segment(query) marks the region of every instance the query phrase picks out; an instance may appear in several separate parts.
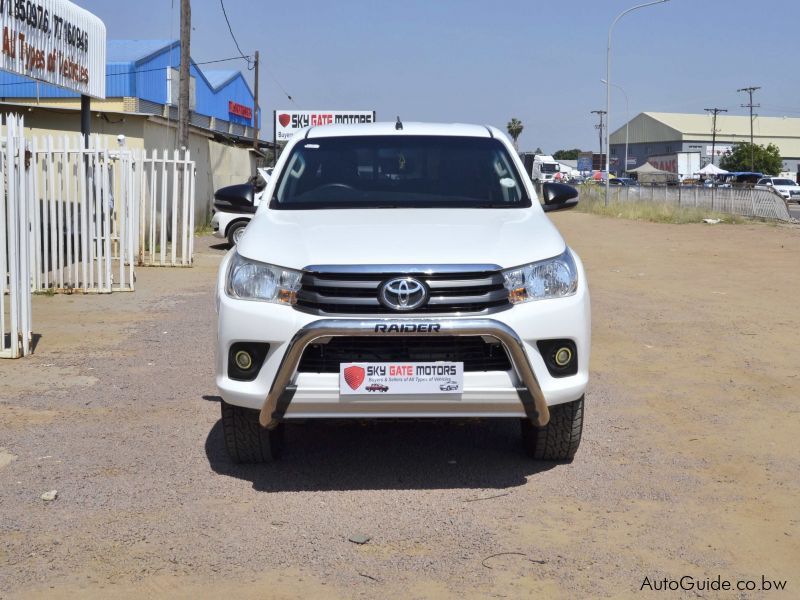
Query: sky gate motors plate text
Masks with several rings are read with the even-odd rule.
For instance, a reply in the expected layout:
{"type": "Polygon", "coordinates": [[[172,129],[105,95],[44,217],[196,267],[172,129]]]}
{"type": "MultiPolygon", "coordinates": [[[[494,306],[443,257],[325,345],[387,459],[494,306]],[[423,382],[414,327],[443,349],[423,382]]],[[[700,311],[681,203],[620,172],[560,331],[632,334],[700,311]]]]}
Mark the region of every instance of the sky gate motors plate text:
{"type": "Polygon", "coordinates": [[[389,395],[419,395],[438,396],[442,394],[459,394],[463,389],[463,362],[390,362],[368,363],[340,363],[339,391],[341,396],[362,395],[375,391],[380,391],[389,395]]]}

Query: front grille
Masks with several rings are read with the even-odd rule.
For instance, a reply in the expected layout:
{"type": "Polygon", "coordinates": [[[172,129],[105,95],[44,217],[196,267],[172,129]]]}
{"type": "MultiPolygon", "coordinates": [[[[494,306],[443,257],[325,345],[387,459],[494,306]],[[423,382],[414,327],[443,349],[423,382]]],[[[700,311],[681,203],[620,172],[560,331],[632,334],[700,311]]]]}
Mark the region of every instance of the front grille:
{"type": "Polygon", "coordinates": [[[504,348],[498,343],[489,343],[479,336],[444,336],[406,337],[399,336],[386,338],[374,337],[335,337],[325,344],[313,344],[306,348],[298,367],[298,372],[321,373],[338,373],[340,363],[357,362],[430,362],[441,361],[464,362],[464,372],[491,371],[506,371],[511,369],[511,364],[504,348]]]}
{"type": "Polygon", "coordinates": [[[295,307],[305,312],[322,315],[353,314],[458,314],[481,315],[499,311],[510,307],[503,277],[498,271],[428,274],[400,273],[304,273],[295,307]],[[395,311],[382,305],[378,299],[381,286],[388,281],[399,276],[412,276],[428,288],[429,298],[424,305],[411,311],[395,311]]]}

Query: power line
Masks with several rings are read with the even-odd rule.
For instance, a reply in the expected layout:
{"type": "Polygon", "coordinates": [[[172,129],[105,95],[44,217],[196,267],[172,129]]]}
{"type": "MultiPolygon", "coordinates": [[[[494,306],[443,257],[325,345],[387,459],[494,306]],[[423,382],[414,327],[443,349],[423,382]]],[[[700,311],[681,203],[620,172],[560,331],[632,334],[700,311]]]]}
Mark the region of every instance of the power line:
{"type": "Polygon", "coordinates": [[[299,105],[289,93],[285,89],[270,70],[270,69],[266,68],[267,73],[270,77],[282,91],[289,101],[299,108],[299,105]]]}
{"type": "MultiPolygon", "coordinates": [[[[242,58],[246,60],[248,64],[248,70],[251,70],[256,67],[252,64],[250,57],[245,55],[242,51],[234,34],[226,12],[223,0],[220,0],[220,5],[226,22],[231,36],[242,58]]],[[[278,86],[287,98],[291,102],[298,106],[297,103],[272,73],[268,68],[265,69],[271,78],[278,86]]]]}
{"type": "Polygon", "coordinates": [[[246,61],[248,65],[248,70],[252,70],[251,62],[250,58],[243,53],[233,32],[232,27],[228,18],[225,8],[223,0],[220,0],[220,5],[226,22],[231,36],[233,40],[236,47],[240,54],[242,59],[246,61]]]}

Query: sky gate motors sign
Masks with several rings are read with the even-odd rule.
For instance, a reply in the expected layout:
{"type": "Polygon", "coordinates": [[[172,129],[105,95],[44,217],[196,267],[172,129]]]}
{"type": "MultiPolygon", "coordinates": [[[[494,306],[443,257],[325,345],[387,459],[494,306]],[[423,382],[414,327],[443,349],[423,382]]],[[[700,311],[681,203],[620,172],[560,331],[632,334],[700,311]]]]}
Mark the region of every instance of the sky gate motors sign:
{"type": "Polygon", "coordinates": [[[0,0],[0,26],[2,30],[2,51],[0,55],[0,69],[66,88],[75,92],[97,98],[105,98],[106,30],[102,21],[87,11],[66,0],[0,0]]]}
{"type": "Polygon", "coordinates": [[[274,122],[275,140],[279,142],[289,140],[297,130],[309,126],[319,126],[329,124],[346,124],[369,123],[375,122],[375,111],[326,111],[322,110],[310,111],[285,111],[279,110],[274,112],[274,122]]]}

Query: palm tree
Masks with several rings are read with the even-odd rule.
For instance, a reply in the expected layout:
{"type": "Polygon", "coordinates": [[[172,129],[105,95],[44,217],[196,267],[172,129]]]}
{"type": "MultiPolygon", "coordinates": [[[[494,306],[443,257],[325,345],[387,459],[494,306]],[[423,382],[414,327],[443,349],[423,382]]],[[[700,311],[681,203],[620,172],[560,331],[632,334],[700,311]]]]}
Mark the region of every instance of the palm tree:
{"type": "Polygon", "coordinates": [[[507,125],[507,129],[509,134],[513,140],[515,149],[519,152],[518,143],[518,139],[522,132],[524,127],[521,121],[516,118],[512,118],[507,125]]]}

